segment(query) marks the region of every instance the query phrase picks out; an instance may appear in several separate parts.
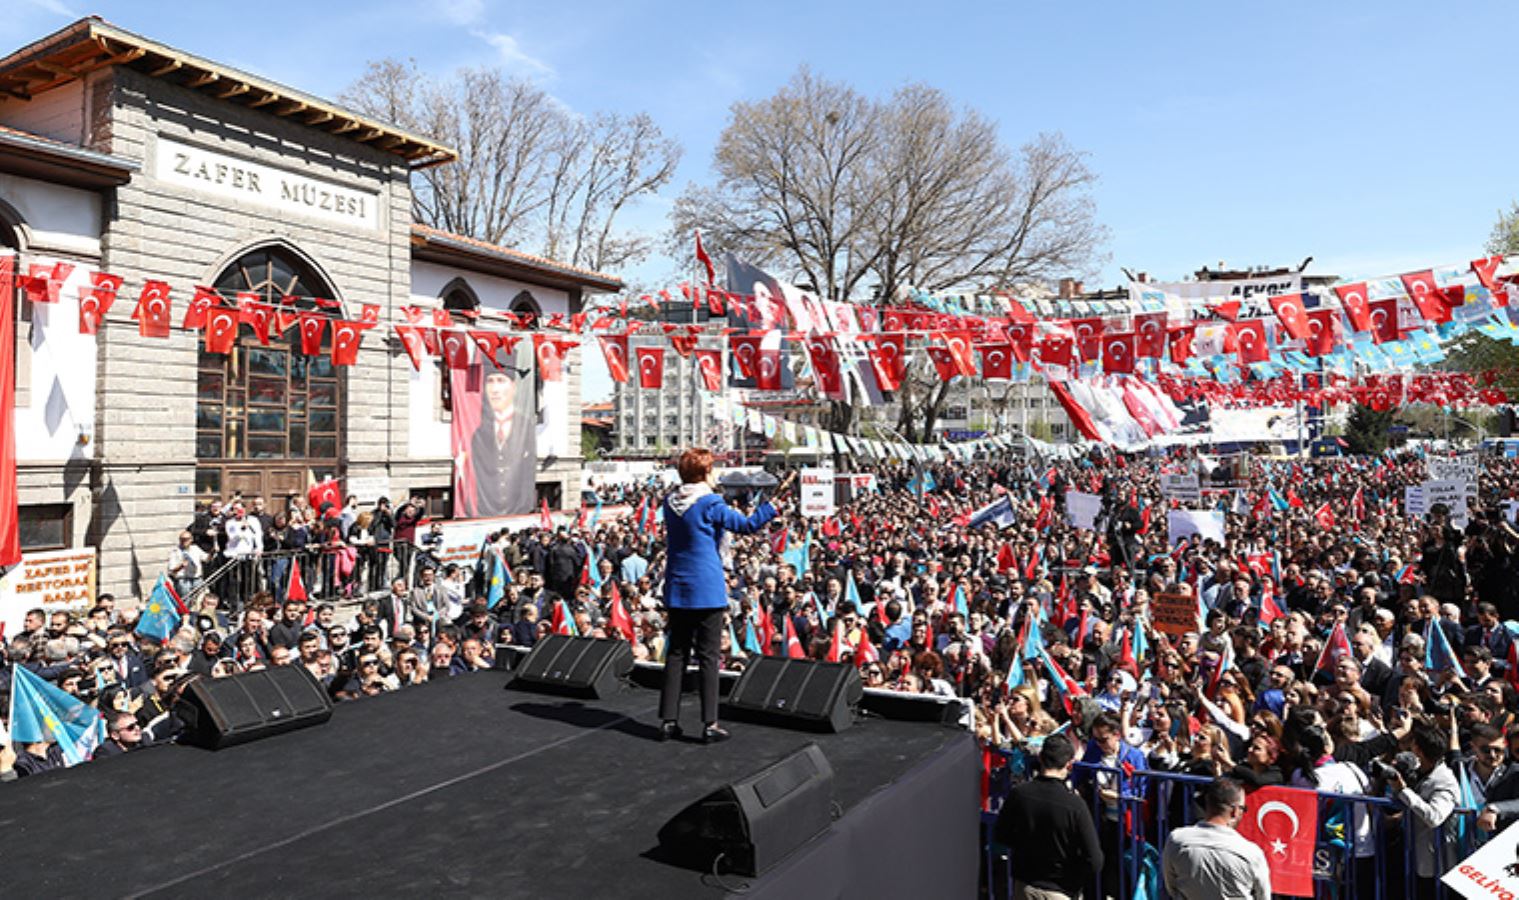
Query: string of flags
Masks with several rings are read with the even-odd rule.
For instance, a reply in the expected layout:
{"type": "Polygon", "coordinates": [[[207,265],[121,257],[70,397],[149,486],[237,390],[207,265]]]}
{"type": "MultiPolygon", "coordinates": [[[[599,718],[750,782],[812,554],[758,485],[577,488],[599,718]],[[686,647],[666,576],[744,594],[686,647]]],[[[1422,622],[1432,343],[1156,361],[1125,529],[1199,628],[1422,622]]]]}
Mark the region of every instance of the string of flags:
{"type": "MultiPolygon", "coordinates": [[[[721,393],[732,375],[765,392],[785,389],[789,358],[805,381],[794,383],[827,399],[850,401],[856,381],[869,379],[876,395],[899,391],[912,361],[926,357],[940,380],[1088,382],[1104,390],[1126,390],[1132,379],[1155,384],[1174,401],[1193,400],[1243,406],[1283,402],[1365,402],[1389,406],[1403,401],[1496,406],[1509,401],[1493,372],[1433,382],[1405,374],[1444,360],[1448,343],[1472,332],[1512,343],[1519,342],[1519,270],[1505,258],[1491,255],[1462,266],[1441,266],[1396,276],[1240,299],[1225,282],[1200,284],[1195,296],[1178,296],[1162,285],[1133,282],[1128,301],[1021,301],[1010,294],[934,295],[914,291],[898,305],[872,306],[783,292],[739,294],[717,288],[707,263],[708,283],[613,300],[580,313],[547,315],[404,305],[396,321],[384,322],[380,303],[360,303],[354,319],[337,300],[288,296],[273,304],[250,292],[227,297],[209,287],[176,288],[166,281],[148,278],[138,289],[131,317],[143,337],[166,338],[175,329],[200,332],[207,353],[227,353],[245,332],[267,345],[295,328],[303,355],[330,354],[334,365],[354,366],[367,331],[388,326],[416,368],[435,358],[454,368],[489,360],[497,368],[525,337],[542,378],[559,380],[568,353],[593,336],[614,381],[661,389],[668,350],[695,363],[705,390],[721,393]],[[631,317],[641,305],[655,309],[684,300],[740,325],[652,323],[631,317]],[[175,301],[188,295],[180,316],[175,301]]],[[[20,289],[29,303],[61,309],[76,302],[79,332],[96,334],[120,296],[131,296],[122,277],[57,260],[31,260],[0,253],[0,289],[20,289]]]]}

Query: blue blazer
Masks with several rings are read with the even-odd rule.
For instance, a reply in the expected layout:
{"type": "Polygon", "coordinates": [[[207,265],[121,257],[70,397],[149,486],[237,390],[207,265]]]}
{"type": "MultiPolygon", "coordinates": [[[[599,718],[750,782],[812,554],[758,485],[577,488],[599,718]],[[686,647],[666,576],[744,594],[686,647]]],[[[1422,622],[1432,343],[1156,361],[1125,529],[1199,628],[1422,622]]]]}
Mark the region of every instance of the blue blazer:
{"type": "MultiPolygon", "coordinates": [[[[1120,796],[1145,798],[1148,787],[1148,779],[1143,776],[1132,775],[1123,769],[1126,763],[1136,773],[1147,770],[1148,762],[1144,752],[1138,748],[1121,741],[1115,766],[1119,769],[1118,784],[1120,796]]],[[[1100,765],[1102,760],[1102,752],[1095,740],[1089,740],[1081,762],[1100,765]]],[[[1077,787],[1094,780],[1093,775],[1089,770],[1077,770],[1073,775],[1072,781],[1077,787]]]]}
{"type": "Polygon", "coordinates": [[[775,510],[769,503],[761,503],[752,516],[745,517],[725,504],[720,494],[713,493],[698,498],[683,515],[676,515],[667,497],[663,509],[666,534],[666,566],[664,580],[664,602],[669,609],[708,609],[726,607],[728,602],[725,578],[719,548],[724,530],[745,535],[755,532],[776,516],[775,510]]]}

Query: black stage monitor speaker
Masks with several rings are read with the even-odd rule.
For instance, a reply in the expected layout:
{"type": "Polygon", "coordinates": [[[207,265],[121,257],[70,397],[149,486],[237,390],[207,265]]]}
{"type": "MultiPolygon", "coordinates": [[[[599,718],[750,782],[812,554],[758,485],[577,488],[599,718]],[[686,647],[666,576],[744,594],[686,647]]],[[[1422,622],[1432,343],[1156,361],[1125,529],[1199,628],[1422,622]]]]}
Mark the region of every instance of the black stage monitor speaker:
{"type": "Polygon", "coordinates": [[[187,686],[176,707],[176,712],[185,724],[182,742],[214,750],[325,722],[332,715],[332,702],[322,685],[303,665],[286,665],[220,678],[198,678],[187,686]]]}
{"type": "Polygon", "coordinates": [[[725,707],[735,717],[812,730],[840,732],[851,723],[852,710],[861,700],[863,689],[858,673],[852,665],[776,657],[760,657],[749,664],[728,696],[725,707]]]}
{"type": "Polygon", "coordinates": [[[731,783],[685,808],[661,828],[658,835],[660,857],[674,864],[704,871],[731,872],[756,877],[831,825],[832,817],[833,772],[821,749],[812,742],[794,753],[740,781],[731,783]]]}
{"type": "Polygon", "coordinates": [[[515,676],[508,686],[520,689],[597,699],[603,699],[615,692],[618,681],[628,676],[633,666],[632,650],[626,642],[604,639],[578,638],[555,634],[546,636],[537,642],[530,653],[516,665],[515,676]]]}

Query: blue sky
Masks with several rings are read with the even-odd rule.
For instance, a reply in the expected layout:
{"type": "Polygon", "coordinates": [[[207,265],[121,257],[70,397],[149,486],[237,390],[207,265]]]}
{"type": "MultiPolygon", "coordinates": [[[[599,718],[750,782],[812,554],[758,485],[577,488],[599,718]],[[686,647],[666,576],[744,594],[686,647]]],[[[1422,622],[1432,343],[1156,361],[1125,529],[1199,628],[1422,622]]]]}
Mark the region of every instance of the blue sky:
{"type": "MultiPolygon", "coordinates": [[[[1097,215],[1112,232],[1098,282],[1117,285],[1121,267],[1177,279],[1204,265],[1293,265],[1313,255],[1313,272],[1369,277],[1476,257],[1498,213],[1519,197],[1519,167],[1512,164],[1519,126],[1508,99],[1515,63],[1504,38],[1519,26],[1519,3],[1127,3],[839,4],[776,2],[761,4],[556,3],[461,0],[301,3],[267,0],[256,4],[50,0],[13,0],[0,23],[0,44],[15,48],[89,12],[199,55],[252,70],[318,95],[334,96],[362,72],[366,60],[387,56],[414,59],[426,72],[444,74],[460,65],[497,64],[537,81],[577,111],[646,111],[685,147],[685,159],[668,195],[638,210],[638,223],[656,227],[681,185],[709,177],[712,148],[733,101],[768,96],[802,64],[878,96],[913,80],[930,84],[997,121],[1006,142],[1017,145],[1041,131],[1062,131],[1098,174],[1097,215]]],[[[650,278],[672,271],[673,263],[659,260],[640,272],[650,278]]],[[[604,375],[588,371],[594,398],[604,375]]]]}

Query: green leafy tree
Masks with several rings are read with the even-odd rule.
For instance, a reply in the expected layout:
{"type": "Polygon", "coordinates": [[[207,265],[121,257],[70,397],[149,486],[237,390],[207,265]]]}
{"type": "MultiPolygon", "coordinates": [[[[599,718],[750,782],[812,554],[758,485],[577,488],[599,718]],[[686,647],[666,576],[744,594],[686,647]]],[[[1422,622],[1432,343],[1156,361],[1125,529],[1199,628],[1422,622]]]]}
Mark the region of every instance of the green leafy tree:
{"type": "Polygon", "coordinates": [[[1388,447],[1390,437],[1388,432],[1394,418],[1394,412],[1390,410],[1380,412],[1363,405],[1357,404],[1348,415],[1344,437],[1348,445],[1349,452],[1356,454],[1379,454],[1388,447]]]}
{"type": "MultiPolygon", "coordinates": [[[[1519,389],[1519,347],[1504,341],[1498,341],[1476,332],[1468,332],[1450,349],[1444,369],[1474,372],[1493,370],[1499,373],[1498,385],[1513,393],[1519,389]]],[[[1501,213],[1491,232],[1486,248],[1489,254],[1508,255],[1519,254],[1519,203],[1513,203],[1507,212],[1501,213]]]]}

